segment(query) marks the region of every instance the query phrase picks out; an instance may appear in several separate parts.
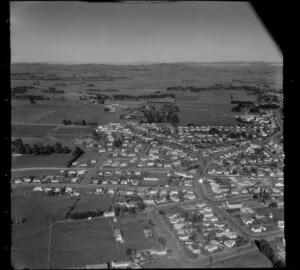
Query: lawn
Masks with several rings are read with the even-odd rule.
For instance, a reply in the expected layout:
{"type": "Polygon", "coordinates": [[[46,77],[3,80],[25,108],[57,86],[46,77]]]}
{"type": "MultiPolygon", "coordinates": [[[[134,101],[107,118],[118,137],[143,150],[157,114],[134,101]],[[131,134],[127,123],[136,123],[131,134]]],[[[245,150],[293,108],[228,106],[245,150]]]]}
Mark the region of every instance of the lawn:
{"type": "Polygon", "coordinates": [[[51,154],[53,155],[45,156],[25,155],[19,156],[21,157],[12,157],[12,168],[15,169],[19,168],[36,167],[65,167],[67,166],[69,162],[73,157],[71,154],[51,154]]]}
{"type": "Polygon", "coordinates": [[[106,262],[113,260],[121,260],[121,256],[114,239],[112,229],[108,219],[99,219],[97,220],[92,220],[78,221],[58,224],[54,226],[52,230],[51,253],[51,263],[50,267],[58,269],[76,267],[82,267],[88,264],[94,264],[106,262]]]}
{"type": "Polygon", "coordinates": [[[11,257],[12,264],[15,268],[24,267],[31,269],[47,269],[47,263],[49,232],[49,226],[50,220],[63,219],[69,209],[75,202],[69,198],[60,196],[50,197],[43,195],[38,195],[24,196],[19,189],[18,191],[14,191],[11,201],[11,218],[13,219],[21,216],[27,220],[21,225],[12,225],[12,234],[11,257]]]}

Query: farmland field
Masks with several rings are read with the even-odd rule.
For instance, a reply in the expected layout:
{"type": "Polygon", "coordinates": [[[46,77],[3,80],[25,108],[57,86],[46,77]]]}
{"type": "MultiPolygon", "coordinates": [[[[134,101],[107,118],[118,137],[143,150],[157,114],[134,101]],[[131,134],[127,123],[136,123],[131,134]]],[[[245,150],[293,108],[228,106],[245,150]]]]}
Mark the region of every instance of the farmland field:
{"type": "Polygon", "coordinates": [[[109,211],[112,203],[112,199],[109,195],[105,196],[97,195],[90,195],[84,194],[82,191],[80,198],[80,199],[76,205],[76,206],[73,211],[74,212],[81,212],[98,209],[104,211],[109,211]]]}
{"type": "Polygon", "coordinates": [[[30,104],[27,102],[16,100],[12,100],[12,123],[41,124],[61,124],[63,119],[74,121],[79,121],[84,120],[88,122],[96,122],[103,123],[112,122],[117,120],[116,114],[112,113],[104,112],[104,105],[99,104],[97,105],[85,104],[77,102],[63,101],[37,101],[37,104],[30,104]]]}
{"type": "Polygon", "coordinates": [[[100,219],[96,220],[90,220],[70,222],[54,225],[52,230],[51,253],[51,263],[50,267],[58,269],[76,267],[82,267],[88,264],[94,264],[106,262],[113,260],[121,260],[121,256],[117,248],[113,235],[112,229],[108,219],[100,219]]]}
{"type": "Polygon", "coordinates": [[[56,127],[52,125],[47,126],[47,125],[40,126],[34,125],[16,125],[12,124],[11,127],[12,133],[12,137],[17,137],[36,138],[40,138],[46,136],[47,136],[48,133],[56,127]]]}
{"type": "Polygon", "coordinates": [[[75,202],[69,198],[60,196],[52,197],[41,195],[24,196],[22,192],[24,190],[14,191],[11,201],[11,218],[14,219],[21,216],[26,219],[24,223],[20,225],[12,224],[12,235],[11,258],[12,263],[16,270],[16,268],[43,269],[47,269],[48,241],[50,220],[63,219],[69,209],[75,202]]]}
{"type": "Polygon", "coordinates": [[[18,157],[12,157],[12,168],[14,169],[18,168],[37,167],[65,167],[67,166],[69,161],[73,158],[70,154],[53,154],[49,156],[43,156],[25,155],[18,157]]]}

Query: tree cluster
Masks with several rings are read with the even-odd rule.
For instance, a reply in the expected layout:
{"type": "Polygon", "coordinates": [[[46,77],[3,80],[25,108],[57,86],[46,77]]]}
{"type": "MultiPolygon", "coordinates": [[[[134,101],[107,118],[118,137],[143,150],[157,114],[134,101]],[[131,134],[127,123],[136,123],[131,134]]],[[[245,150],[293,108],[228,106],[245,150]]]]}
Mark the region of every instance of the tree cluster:
{"type": "Polygon", "coordinates": [[[166,244],[166,239],[163,237],[159,237],[158,240],[159,244],[163,246],[164,248],[166,244]]]}
{"type": "Polygon", "coordinates": [[[103,215],[103,211],[99,210],[96,210],[92,211],[78,212],[70,213],[70,218],[73,219],[85,219],[90,217],[94,217],[101,216],[103,215]]]}
{"type": "Polygon", "coordinates": [[[85,120],[78,121],[74,121],[63,119],[62,122],[65,125],[78,125],[85,126],[87,125],[94,126],[98,124],[95,122],[88,122],[85,120]]]}
{"type": "Polygon", "coordinates": [[[170,122],[175,126],[177,126],[178,125],[180,121],[178,116],[176,112],[180,111],[179,110],[179,108],[177,106],[173,105],[164,105],[159,112],[154,107],[150,107],[150,109],[142,111],[146,120],[146,123],[161,123],[170,122]]]}
{"type": "Polygon", "coordinates": [[[131,95],[122,94],[112,95],[113,100],[133,100],[135,101],[143,99],[156,99],[167,98],[167,97],[171,98],[175,98],[175,95],[173,94],[158,94],[140,95],[137,96],[131,95]]]}
{"type": "Polygon", "coordinates": [[[49,145],[35,144],[31,146],[28,144],[24,144],[21,138],[17,138],[19,139],[12,140],[11,144],[12,150],[12,152],[16,153],[25,154],[46,155],[50,155],[55,153],[62,154],[67,154],[71,152],[71,150],[69,147],[65,146],[63,147],[58,141],[57,143],[53,145],[49,145]]]}

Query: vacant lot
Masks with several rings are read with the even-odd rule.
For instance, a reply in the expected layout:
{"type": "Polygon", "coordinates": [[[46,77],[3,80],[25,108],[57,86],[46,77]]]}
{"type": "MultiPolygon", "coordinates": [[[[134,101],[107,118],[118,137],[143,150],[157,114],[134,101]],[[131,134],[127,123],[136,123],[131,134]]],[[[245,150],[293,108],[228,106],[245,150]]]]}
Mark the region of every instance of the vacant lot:
{"type": "Polygon", "coordinates": [[[11,219],[25,218],[25,222],[20,225],[12,225],[12,235],[11,258],[12,263],[15,268],[20,267],[25,267],[31,269],[47,269],[47,261],[49,234],[49,225],[51,220],[63,219],[69,209],[74,203],[74,201],[67,197],[58,196],[54,197],[50,197],[43,195],[24,196],[20,189],[13,193],[11,200],[11,219]]]}
{"type": "Polygon", "coordinates": [[[18,157],[12,157],[12,168],[15,169],[19,168],[36,167],[66,167],[71,159],[73,158],[71,154],[52,154],[54,155],[45,156],[25,155],[18,157]]]}
{"type": "Polygon", "coordinates": [[[108,219],[99,219],[97,220],[90,220],[70,222],[55,225],[52,230],[51,253],[51,263],[50,267],[58,269],[69,268],[76,266],[81,267],[88,264],[94,264],[101,263],[113,260],[121,260],[121,256],[116,246],[111,226],[108,219]]]}

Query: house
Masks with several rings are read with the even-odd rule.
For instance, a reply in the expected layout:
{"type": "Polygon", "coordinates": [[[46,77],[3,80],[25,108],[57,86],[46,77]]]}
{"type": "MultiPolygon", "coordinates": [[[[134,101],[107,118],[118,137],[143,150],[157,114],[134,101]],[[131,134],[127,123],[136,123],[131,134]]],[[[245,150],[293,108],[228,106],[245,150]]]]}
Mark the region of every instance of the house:
{"type": "Polygon", "coordinates": [[[72,193],[73,192],[73,188],[71,187],[66,187],[65,192],[68,193],[72,193]]]}
{"type": "Polygon", "coordinates": [[[18,179],[14,181],[15,184],[19,184],[23,182],[19,179],[18,179]]]}
{"type": "Polygon", "coordinates": [[[71,179],[71,183],[76,183],[78,181],[78,177],[74,177],[71,179]]]}
{"type": "Polygon", "coordinates": [[[114,232],[114,237],[116,241],[119,241],[123,243],[124,242],[121,231],[120,229],[115,229],[114,232]]]}
{"type": "Polygon", "coordinates": [[[238,209],[242,207],[243,207],[243,203],[237,203],[231,202],[231,203],[227,201],[226,200],[226,205],[228,208],[229,209],[238,209]]]}
{"type": "Polygon", "coordinates": [[[33,192],[42,191],[43,191],[43,188],[41,186],[37,186],[33,188],[33,192]]]}
{"type": "Polygon", "coordinates": [[[278,227],[283,230],[284,228],[284,220],[279,220],[278,223],[278,227]]]}
{"type": "Polygon", "coordinates": [[[228,238],[230,239],[234,239],[238,237],[237,233],[236,232],[228,231],[225,233],[228,238]]]}
{"type": "Polygon", "coordinates": [[[180,235],[177,237],[181,240],[187,240],[189,238],[189,234],[182,234],[184,235],[180,235]]]}
{"type": "Polygon", "coordinates": [[[205,248],[208,252],[212,252],[218,249],[218,246],[214,244],[208,244],[210,245],[206,245],[205,248]]]}
{"type": "Polygon", "coordinates": [[[226,240],[224,243],[224,245],[230,248],[233,248],[231,247],[235,246],[236,242],[233,240],[226,240]]]}
{"type": "Polygon", "coordinates": [[[113,211],[109,211],[111,212],[104,212],[103,215],[105,217],[115,217],[115,212],[113,211]]]}
{"type": "Polygon", "coordinates": [[[118,262],[112,261],[110,265],[112,269],[113,268],[118,268],[116,269],[120,268],[124,268],[125,269],[129,267],[132,262],[130,261],[122,261],[118,262]]]}
{"type": "Polygon", "coordinates": [[[85,269],[108,269],[108,263],[103,263],[101,264],[87,265],[86,264],[85,269]]]}
{"type": "Polygon", "coordinates": [[[260,225],[254,225],[252,226],[251,227],[251,231],[255,233],[260,233],[267,230],[266,229],[264,226],[260,225]]]}
{"type": "Polygon", "coordinates": [[[146,229],[145,228],[144,233],[146,237],[151,237],[152,235],[152,230],[148,229],[146,229]]]}

